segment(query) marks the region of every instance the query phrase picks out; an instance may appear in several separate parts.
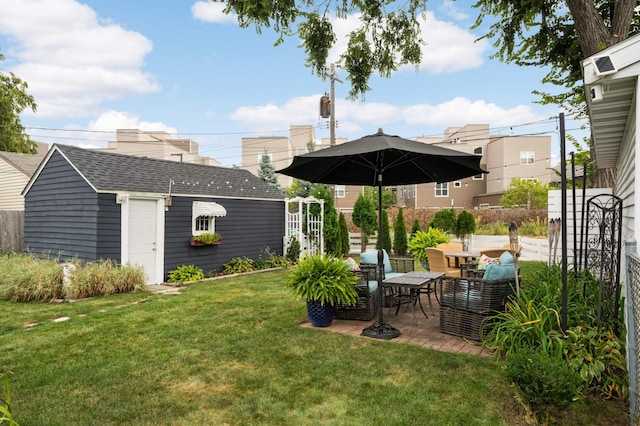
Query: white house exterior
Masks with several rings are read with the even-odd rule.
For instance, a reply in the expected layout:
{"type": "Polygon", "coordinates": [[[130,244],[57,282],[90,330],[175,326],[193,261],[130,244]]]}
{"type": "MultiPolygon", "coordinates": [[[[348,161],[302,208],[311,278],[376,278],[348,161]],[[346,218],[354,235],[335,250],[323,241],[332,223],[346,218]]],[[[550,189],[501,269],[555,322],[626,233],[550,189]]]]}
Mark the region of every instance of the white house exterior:
{"type": "Polygon", "coordinates": [[[595,148],[597,168],[615,168],[617,172],[617,180],[614,190],[616,195],[622,199],[622,236],[623,250],[621,270],[625,289],[625,318],[627,330],[627,357],[630,385],[632,422],[637,420],[640,413],[640,402],[637,391],[639,357],[637,347],[640,329],[640,262],[635,245],[638,240],[640,229],[640,216],[636,210],[636,196],[639,184],[637,163],[639,146],[636,125],[638,118],[638,95],[640,68],[640,35],[635,35],[582,61],[583,76],[590,119],[593,143],[595,148]]]}
{"type": "Polygon", "coordinates": [[[31,177],[44,157],[44,154],[29,154],[0,151],[0,210],[17,211],[24,211],[24,198],[21,193],[31,177]]]}

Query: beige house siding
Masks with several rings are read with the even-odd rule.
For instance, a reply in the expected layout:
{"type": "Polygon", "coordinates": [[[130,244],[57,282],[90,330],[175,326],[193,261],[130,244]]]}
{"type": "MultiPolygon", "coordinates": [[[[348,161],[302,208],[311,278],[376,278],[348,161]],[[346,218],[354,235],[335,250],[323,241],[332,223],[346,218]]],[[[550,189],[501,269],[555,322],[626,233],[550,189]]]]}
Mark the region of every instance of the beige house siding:
{"type": "Polygon", "coordinates": [[[30,177],[17,170],[4,159],[0,157],[0,176],[2,176],[2,189],[0,192],[0,210],[15,210],[24,211],[24,199],[21,194],[30,177]]]}
{"type": "Polygon", "coordinates": [[[109,141],[106,149],[96,149],[96,151],[104,151],[122,154],[174,161],[179,161],[192,164],[198,164],[220,166],[221,162],[209,157],[204,157],[199,154],[199,144],[190,139],[179,139],[171,138],[169,133],[157,131],[142,131],[138,129],[117,129],[116,134],[117,141],[109,141]]]}
{"type": "Polygon", "coordinates": [[[45,154],[28,154],[9,152],[0,152],[0,210],[5,210],[24,211],[24,199],[21,193],[43,158],[45,154]]]}

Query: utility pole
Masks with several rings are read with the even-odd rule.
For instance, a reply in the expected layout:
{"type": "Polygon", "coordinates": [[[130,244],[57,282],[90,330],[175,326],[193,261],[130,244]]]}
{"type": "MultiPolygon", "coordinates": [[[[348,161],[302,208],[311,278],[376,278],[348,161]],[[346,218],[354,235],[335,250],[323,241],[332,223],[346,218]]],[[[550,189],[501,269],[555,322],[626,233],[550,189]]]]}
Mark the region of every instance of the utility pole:
{"type": "Polygon", "coordinates": [[[330,144],[331,146],[335,145],[335,126],[336,128],[335,119],[335,81],[338,81],[340,83],[344,83],[335,75],[335,64],[331,63],[330,71],[329,76],[330,80],[330,144]]]}

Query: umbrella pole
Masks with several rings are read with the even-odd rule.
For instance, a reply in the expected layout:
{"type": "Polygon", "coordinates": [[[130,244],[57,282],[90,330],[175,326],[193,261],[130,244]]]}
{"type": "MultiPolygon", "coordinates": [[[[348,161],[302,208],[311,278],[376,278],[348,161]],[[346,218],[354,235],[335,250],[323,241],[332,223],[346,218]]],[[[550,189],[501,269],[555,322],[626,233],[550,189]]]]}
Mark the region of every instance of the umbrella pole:
{"type": "Polygon", "coordinates": [[[361,335],[369,337],[388,340],[400,336],[401,332],[397,329],[389,324],[385,323],[383,318],[384,296],[382,279],[384,271],[384,257],[382,239],[383,226],[382,225],[382,188],[381,184],[382,180],[382,174],[378,174],[378,209],[379,213],[378,224],[378,235],[377,240],[379,246],[377,260],[376,274],[378,285],[378,320],[362,331],[361,335]]]}

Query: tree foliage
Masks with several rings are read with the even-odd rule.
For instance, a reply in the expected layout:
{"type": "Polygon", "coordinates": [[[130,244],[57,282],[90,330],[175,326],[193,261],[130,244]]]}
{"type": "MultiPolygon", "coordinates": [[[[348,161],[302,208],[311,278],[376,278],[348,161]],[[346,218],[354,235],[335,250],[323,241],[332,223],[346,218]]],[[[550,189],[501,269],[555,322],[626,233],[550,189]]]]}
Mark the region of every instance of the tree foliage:
{"type": "Polygon", "coordinates": [[[407,237],[406,226],[404,218],[403,211],[402,207],[399,207],[394,226],[394,233],[393,250],[395,254],[400,255],[406,255],[407,251],[407,237]]]}
{"type": "Polygon", "coordinates": [[[501,198],[500,203],[501,207],[524,207],[528,209],[546,208],[548,204],[548,185],[542,183],[536,180],[526,180],[514,178],[501,198]]]}
{"type": "Polygon", "coordinates": [[[440,210],[435,213],[434,217],[430,223],[429,227],[437,228],[447,233],[455,233],[456,230],[457,216],[454,208],[450,208],[446,209],[440,210]]]}
{"type": "Polygon", "coordinates": [[[586,109],[582,84],[581,60],[617,43],[638,32],[638,24],[640,20],[640,11],[634,11],[636,0],[601,1],[567,0],[535,0],[515,3],[509,0],[478,0],[474,6],[479,12],[474,28],[479,28],[485,21],[490,19],[492,23],[483,38],[493,39],[497,51],[494,56],[502,61],[523,66],[548,67],[549,71],[542,81],[561,87],[562,92],[555,94],[534,91],[540,98],[540,104],[562,105],[575,116],[584,116],[586,109]]]}
{"type": "Polygon", "coordinates": [[[267,152],[266,152],[261,156],[259,165],[258,176],[260,178],[273,188],[280,190],[280,186],[278,180],[275,170],[275,168],[267,152]]]}
{"type": "Polygon", "coordinates": [[[354,204],[352,216],[352,220],[355,225],[361,229],[361,251],[365,251],[369,236],[375,233],[377,226],[377,221],[375,208],[370,198],[361,193],[354,204]]]}
{"type": "Polygon", "coordinates": [[[338,218],[336,209],[334,207],[333,197],[328,185],[314,185],[314,191],[312,195],[316,198],[324,200],[324,222],[323,226],[324,246],[326,254],[337,255],[341,254],[342,251],[341,242],[339,235],[338,218]]]}
{"type": "Polygon", "coordinates": [[[342,252],[343,256],[347,256],[350,251],[350,243],[349,232],[347,223],[346,218],[342,212],[340,211],[338,221],[340,233],[341,244],[342,252]]]}
{"type": "MultiPolygon", "coordinates": [[[[4,73],[0,71],[0,151],[16,152],[23,153],[35,153],[37,145],[25,132],[25,130],[21,122],[19,114],[29,107],[35,113],[38,107],[33,97],[27,93],[28,84],[16,76],[12,73],[4,73]]],[[[4,61],[4,56],[0,54],[0,62],[4,61]]]]}
{"type": "Polygon", "coordinates": [[[420,35],[418,18],[426,11],[427,0],[411,0],[402,3],[370,1],[354,2],[345,0],[332,3],[308,1],[304,3],[286,2],[267,2],[260,0],[225,0],[226,6],[225,13],[236,12],[241,27],[254,26],[257,32],[261,33],[263,28],[272,28],[278,35],[275,45],[279,45],[284,41],[284,37],[294,34],[302,40],[301,46],[306,52],[306,65],[311,68],[313,74],[326,78],[328,73],[326,68],[329,50],[337,41],[331,16],[345,21],[350,15],[358,14],[361,26],[349,34],[347,47],[337,64],[347,71],[351,87],[349,94],[352,99],[363,98],[365,93],[370,89],[368,82],[372,74],[377,71],[380,76],[387,77],[401,66],[407,64],[419,65],[422,56],[421,47],[424,43],[420,35]]]}

